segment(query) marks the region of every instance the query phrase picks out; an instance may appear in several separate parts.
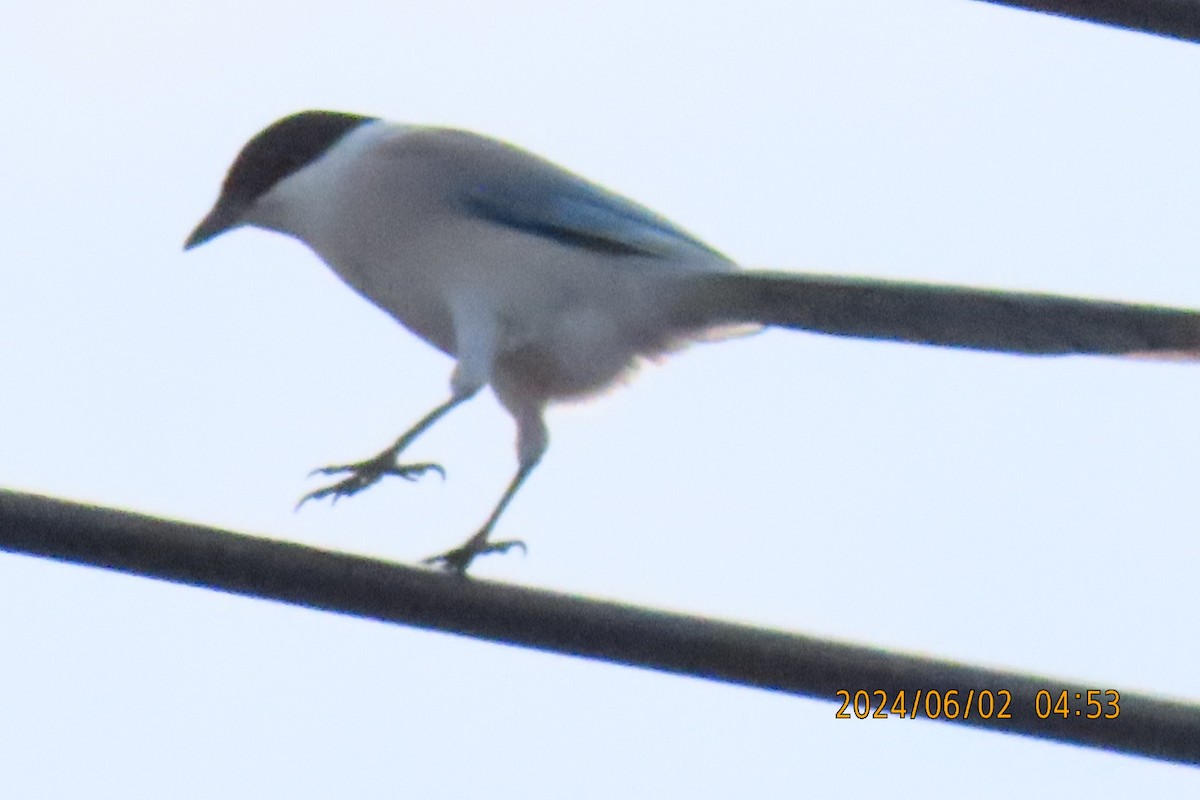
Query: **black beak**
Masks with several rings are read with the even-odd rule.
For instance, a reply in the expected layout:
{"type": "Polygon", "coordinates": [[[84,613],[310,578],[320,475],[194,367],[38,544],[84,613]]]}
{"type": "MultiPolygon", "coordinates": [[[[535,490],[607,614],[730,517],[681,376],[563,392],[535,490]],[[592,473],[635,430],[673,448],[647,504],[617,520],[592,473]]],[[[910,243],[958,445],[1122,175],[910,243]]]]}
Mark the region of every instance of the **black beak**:
{"type": "Polygon", "coordinates": [[[187,251],[204,243],[241,224],[240,216],[242,209],[234,204],[227,203],[225,198],[220,198],[211,210],[186,239],[183,250],[187,251]]]}

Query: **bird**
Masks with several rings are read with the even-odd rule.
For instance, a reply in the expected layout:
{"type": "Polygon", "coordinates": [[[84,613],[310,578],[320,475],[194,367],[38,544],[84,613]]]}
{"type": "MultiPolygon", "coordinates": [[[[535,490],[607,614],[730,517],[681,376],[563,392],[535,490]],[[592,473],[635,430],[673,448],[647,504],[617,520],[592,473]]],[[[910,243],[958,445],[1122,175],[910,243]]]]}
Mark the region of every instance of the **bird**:
{"type": "Polygon", "coordinates": [[[1134,356],[1174,360],[1200,358],[1200,311],[1052,295],[856,277],[747,269],[656,212],[514,145],[470,131],[389,121],[379,117],[329,110],[307,110],[276,120],[247,141],[227,171],[216,202],[184,242],[188,251],[242,226],[286,234],[305,244],[346,284],[418,337],[455,360],[447,397],[374,457],[313,471],[342,479],[302,496],[301,501],[352,496],[391,475],[413,480],[441,467],[433,463],[402,463],[400,458],[417,437],[488,386],[517,425],[517,469],[481,527],[461,545],[424,562],[463,576],[477,556],[526,548],[522,540],[492,540],[498,520],[538,464],[550,443],[544,413],[549,404],[593,396],[623,381],[639,364],[727,331],[781,328],[830,335],[1013,354],[1134,356]]]}

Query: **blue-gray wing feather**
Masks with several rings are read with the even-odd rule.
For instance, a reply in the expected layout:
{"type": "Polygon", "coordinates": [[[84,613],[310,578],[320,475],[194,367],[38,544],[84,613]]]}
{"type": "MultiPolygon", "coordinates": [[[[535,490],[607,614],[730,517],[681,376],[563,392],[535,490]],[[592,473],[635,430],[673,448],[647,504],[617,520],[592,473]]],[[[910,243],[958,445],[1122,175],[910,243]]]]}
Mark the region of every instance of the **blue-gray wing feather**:
{"type": "Polygon", "coordinates": [[[684,261],[699,259],[705,262],[727,259],[718,252],[649,209],[549,164],[542,164],[542,169],[531,170],[516,176],[505,175],[470,186],[462,199],[464,206],[474,215],[495,223],[572,246],[616,256],[645,256],[684,261]]]}

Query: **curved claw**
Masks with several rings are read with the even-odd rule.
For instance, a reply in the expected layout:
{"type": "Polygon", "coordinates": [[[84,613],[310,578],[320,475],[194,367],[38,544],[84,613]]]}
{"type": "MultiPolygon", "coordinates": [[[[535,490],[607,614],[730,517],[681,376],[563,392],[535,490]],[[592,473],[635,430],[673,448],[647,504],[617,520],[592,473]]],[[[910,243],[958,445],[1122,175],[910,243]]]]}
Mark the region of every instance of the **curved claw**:
{"type": "Polygon", "coordinates": [[[350,478],[340,483],[312,491],[302,496],[295,506],[294,511],[298,511],[304,504],[310,500],[318,500],[331,495],[333,496],[332,503],[335,504],[340,497],[352,495],[362,488],[365,488],[365,485],[355,488],[351,488],[346,485],[354,479],[350,478]]]}
{"type": "Polygon", "coordinates": [[[350,471],[361,465],[348,464],[346,465],[332,465],[316,468],[307,473],[306,477],[310,478],[319,475],[329,475],[341,472],[350,471]]]}
{"type": "Polygon", "coordinates": [[[294,507],[293,512],[298,512],[309,500],[320,499],[325,496],[326,492],[323,489],[307,493],[300,498],[294,507]]]}
{"type": "Polygon", "coordinates": [[[467,570],[474,559],[479,556],[491,553],[498,553],[502,554],[513,548],[520,548],[523,554],[528,554],[528,548],[522,540],[508,540],[496,542],[485,542],[479,545],[474,545],[472,540],[466,544],[445,553],[423,559],[421,563],[429,565],[437,565],[452,573],[465,577],[467,570]]]}
{"type": "Polygon", "coordinates": [[[386,452],[377,458],[355,464],[330,466],[319,468],[308,474],[312,476],[318,474],[329,475],[341,472],[351,473],[344,479],[332,485],[314,490],[304,495],[297,503],[294,510],[299,510],[308,500],[317,500],[331,496],[334,505],[339,498],[351,496],[373,485],[386,475],[395,475],[410,481],[414,481],[425,473],[431,471],[438,473],[441,478],[445,480],[445,470],[439,464],[428,462],[408,465],[388,463],[393,456],[386,452]]]}
{"type": "Polygon", "coordinates": [[[436,472],[444,482],[446,475],[445,469],[439,464],[432,462],[421,462],[423,463],[411,464],[395,465],[388,468],[384,474],[395,475],[409,481],[415,481],[427,472],[436,472]]]}

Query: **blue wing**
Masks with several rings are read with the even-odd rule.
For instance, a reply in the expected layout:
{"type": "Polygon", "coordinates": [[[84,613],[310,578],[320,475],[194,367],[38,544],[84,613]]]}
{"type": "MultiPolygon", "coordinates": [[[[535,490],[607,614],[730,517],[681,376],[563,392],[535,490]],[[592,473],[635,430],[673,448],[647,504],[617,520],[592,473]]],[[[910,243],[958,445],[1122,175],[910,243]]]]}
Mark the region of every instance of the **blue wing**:
{"type": "Polygon", "coordinates": [[[544,161],[538,160],[521,172],[492,176],[470,187],[461,201],[472,214],[495,223],[572,246],[616,256],[646,256],[702,264],[711,270],[714,261],[729,263],[724,256],[659,215],[644,207],[544,161]]]}

